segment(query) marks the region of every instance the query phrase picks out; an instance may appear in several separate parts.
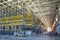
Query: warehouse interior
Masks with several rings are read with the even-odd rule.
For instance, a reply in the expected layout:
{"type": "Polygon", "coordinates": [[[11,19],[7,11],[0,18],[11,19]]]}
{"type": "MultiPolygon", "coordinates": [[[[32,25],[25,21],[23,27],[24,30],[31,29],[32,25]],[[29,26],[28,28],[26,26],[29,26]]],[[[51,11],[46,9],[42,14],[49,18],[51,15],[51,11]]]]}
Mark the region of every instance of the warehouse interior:
{"type": "Polygon", "coordinates": [[[22,36],[26,36],[27,35],[28,36],[40,34],[47,35],[60,35],[60,0],[0,0],[0,35],[9,35],[22,36]]]}

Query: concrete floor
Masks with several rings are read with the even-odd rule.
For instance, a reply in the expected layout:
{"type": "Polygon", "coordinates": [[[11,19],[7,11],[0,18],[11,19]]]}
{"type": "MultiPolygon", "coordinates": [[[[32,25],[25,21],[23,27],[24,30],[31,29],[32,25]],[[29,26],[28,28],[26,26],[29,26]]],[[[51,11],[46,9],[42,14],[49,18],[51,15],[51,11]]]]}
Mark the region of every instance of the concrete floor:
{"type": "Polygon", "coordinates": [[[3,36],[4,35],[0,35],[0,40],[60,40],[60,36],[53,36],[41,35],[32,36],[26,37],[18,37],[5,35],[3,36]]]}

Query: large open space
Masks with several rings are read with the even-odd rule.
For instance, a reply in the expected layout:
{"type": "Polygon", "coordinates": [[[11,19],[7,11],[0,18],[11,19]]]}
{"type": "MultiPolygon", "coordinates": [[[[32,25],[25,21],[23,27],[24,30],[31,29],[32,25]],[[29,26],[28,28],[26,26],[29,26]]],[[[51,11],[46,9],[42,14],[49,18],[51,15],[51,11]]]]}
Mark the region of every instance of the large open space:
{"type": "Polygon", "coordinates": [[[0,40],[60,40],[60,0],[0,0],[0,40]]]}

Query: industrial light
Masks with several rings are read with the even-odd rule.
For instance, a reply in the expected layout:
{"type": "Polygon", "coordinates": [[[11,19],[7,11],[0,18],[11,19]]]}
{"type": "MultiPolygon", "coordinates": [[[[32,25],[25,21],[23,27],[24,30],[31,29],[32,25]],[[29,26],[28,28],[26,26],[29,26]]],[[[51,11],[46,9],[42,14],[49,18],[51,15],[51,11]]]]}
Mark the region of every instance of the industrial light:
{"type": "Polygon", "coordinates": [[[13,0],[9,0],[7,1],[11,1],[13,0]]]}
{"type": "Polygon", "coordinates": [[[49,27],[47,27],[47,32],[51,32],[51,28],[49,27]]]}
{"type": "Polygon", "coordinates": [[[56,18],[56,21],[58,21],[58,18],[56,18]]]}

